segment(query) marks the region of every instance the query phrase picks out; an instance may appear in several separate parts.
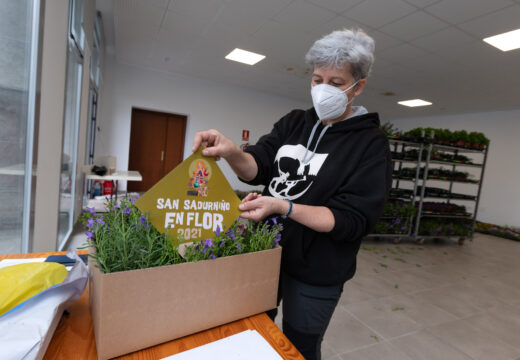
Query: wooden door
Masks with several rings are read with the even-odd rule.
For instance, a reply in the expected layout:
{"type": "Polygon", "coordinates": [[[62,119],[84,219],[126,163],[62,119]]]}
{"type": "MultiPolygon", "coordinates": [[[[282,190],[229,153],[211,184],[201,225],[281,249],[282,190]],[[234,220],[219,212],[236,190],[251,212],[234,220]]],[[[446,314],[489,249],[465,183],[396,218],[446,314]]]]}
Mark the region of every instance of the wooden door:
{"type": "Polygon", "coordinates": [[[143,192],[148,190],[183,160],[186,123],[186,117],[181,115],[171,114],[138,109],[133,109],[132,112],[130,142],[129,161],[129,170],[136,170],[140,172],[143,178],[142,182],[128,182],[128,191],[136,191],[143,192]]]}

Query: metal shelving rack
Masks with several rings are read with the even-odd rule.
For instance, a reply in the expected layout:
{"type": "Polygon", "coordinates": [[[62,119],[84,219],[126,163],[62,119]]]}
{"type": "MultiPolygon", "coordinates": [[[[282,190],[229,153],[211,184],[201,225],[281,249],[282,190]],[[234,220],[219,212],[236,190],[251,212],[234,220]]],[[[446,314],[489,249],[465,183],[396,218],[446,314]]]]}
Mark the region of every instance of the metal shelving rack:
{"type": "MultiPolygon", "coordinates": [[[[406,147],[416,147],[418,151],[418,156],[416,160],[402,159],[392,159],[393,163],[393,170],[401,171],[403,163],[413,163],[417,165],[420,164],[420,160],[425,149],[425,144],[421,143],[398,140],[389,140],[392,152],[404,152],[406,147]]],[[[406,196],[390,197],[390,200],[401,200],[413,207],[418,197],[417,194],[417,185],[420,179],[420,168],[418,165],[415,172],[415,177],[410,179],[394,178],[392,188],[399,189],[400,181],[413,181],[413,188],[410,196],[406,196]]],[[[414,233],[413,226],[416,215],[412,215],[406,218],[406,222],[405,224],[408,228],[406,233],[384,234],[369,234],[368,237],[392,238],[397,243],[406,238],[413,238],[414,233]]],[[[379,219],[383,220],[387,218],[384,216],[379,219]]]]}
{"type": "Polygon", "coordinates": [[[390,144],[393,148],[393,152],[398,152],[400,146],[400,152],[404,152],[406,147],[412,147],[418,149],[418,156],[416,160],[406,159],[393,159],[394,165],[394,170],[397,163],[397,170],[400,172],[403,163],[412,163],[416,164],[415,178],[394,178],[392,188],[399,189],[400,181],[409,181],[413,182],[412,196],[410,197],[412,206],[418,203],[416,215],[411,217],[409,221],[411,225],[406,234],[371,234],[367,237],[378,237],[393,238],[395,242],[399,242],[403,239],[410,239],[419,243],[424,243],[425,239],[436,238],[456,238],[461,246],[466,238],[473,239],[473,237],[480,199],[485,168],[487,160],[489,145],[485,149],[481,150],[435,144],[432,138],[417,142],[389,139],[390,144]],[[469,236],[465,237],[460,235],[423,235],[419,234],[421,220],[424,218],[466,219],[471,221],[471,230],[469,236]],[[474,212],[469,216],[445,214],[424,214],[422,210],[425,198],[438,199],[442,199],[449,203],[453,200],[460,201],[468,201],[475,202],[474,212]],[[459,167],[467,167],[480,168],[480,175],[477,183],[454,180],[437,179],[427,177],[432,164],[450,166],[452,171],[459,167]],[[431,159],[432,150],[440,150],[444,152],[453,152],[454,159],[459,153],[478,153],[483,155],[482,163],[477,164],[471,163],[440,161],[431,159]],[[463,183],[472,184],[478,186],[477,195],[473,198],[458,198],[452,195],[453,183],[463,183]],[[450,184],[444,196],[431,196],[426,193],[426,185],[428,181],[442,181],[450,184]],[[421,177],[420,170],[424,163],[424,169],[421,177]],[[423,152],[427,153],[423,161],[423,152]],[[420,195],[417,194],[420,184],[420,195]]]}

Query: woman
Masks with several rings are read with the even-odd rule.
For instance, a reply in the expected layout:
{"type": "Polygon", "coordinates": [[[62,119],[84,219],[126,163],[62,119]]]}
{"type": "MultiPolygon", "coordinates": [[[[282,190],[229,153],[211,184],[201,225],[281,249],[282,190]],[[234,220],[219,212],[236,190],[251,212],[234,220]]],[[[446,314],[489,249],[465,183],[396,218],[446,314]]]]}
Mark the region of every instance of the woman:
{"type": "MultiPolygon", "coordinates": [[[[321,359],[321,341],[342,292],[344,283],[353,277],[356,267],[356,257],[362,237],[373,229],[382,211],[391,183],[391,159],[387,139],[380,129],[378,113],[368,113],[363,106],[352,106],[352,101],[362,93],[373,61],[374,41],[362,31],[344,29],[330,34],[315,42],[306,55],[306,62],[314,67],[311,84],[311,94],[314,107],[307,110],[293,110],[275,124],[271,133],[260,138],[257,144],[243,151],[234,143],[216,130],[201,131],[195,135],[193,151],[205,144],[204,155],[226,159],[234,171],[245,183],[266,186],[262,195],[249,194],[240,206],[243,218],[259,221],[271,215],[281,215],[284,222],[281,244],[283,248],[279,297],[283,298],[283,330],[286,335],[307,359],[321,359]]],[[[274,319],[276,309],[269,314],[274,319]]]]}

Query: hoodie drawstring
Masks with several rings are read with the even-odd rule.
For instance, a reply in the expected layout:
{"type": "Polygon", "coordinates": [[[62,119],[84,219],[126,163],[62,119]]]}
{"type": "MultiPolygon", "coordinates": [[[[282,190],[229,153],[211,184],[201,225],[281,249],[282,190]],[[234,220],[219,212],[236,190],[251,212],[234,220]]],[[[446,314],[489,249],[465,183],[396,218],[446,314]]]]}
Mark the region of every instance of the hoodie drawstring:
{"type": "Polygon", "coordinates": [[[321,121],[322,120],[318,120],[314,126],[311,133],[307,144],[305,153],[302,160],[303,164],[308,164],[313,157],[315,153],[319,143],[324,135],[328,128],[332,126],[332,124],[329,124],[324,127],[320,134],[313,150],[309,159],[308,160],[306,159],[308,154],[311,143],[317,129],[321,121]]]}

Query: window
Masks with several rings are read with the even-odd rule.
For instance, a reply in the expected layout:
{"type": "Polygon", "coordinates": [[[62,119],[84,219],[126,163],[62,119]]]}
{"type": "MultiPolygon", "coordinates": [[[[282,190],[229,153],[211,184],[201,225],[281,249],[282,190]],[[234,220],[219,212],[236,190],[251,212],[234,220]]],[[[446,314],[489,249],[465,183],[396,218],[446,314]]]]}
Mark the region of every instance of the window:
{"type": "Polygon", "coordinates": [[[82,50],[78,46],[78,42],[74,35],[83,31],[74,28],[74,24],[78,24],[79,20],[75,11],[84,11],[78,5],[81,1],[71,0],[71,30],[69,39],[67,59],[67,69],[64,118],[63,127],[60,184],[57,248],[62,250],[70,235],[73,228],[75,196],[77,159],[77,151],[81,96],[83,59],[82,58],[82,50]]]}
{"type": "Polygon", "coordinates": [[[70,22],[69,20],[70,36],[74,42],[82,57],[84,53],[84,47],[85,37],[84,32],[82,26],[82,21],[84,13],[84,0],[71,0],[70,3],[70,22]]]}
{"type": "Polygon", "coordinates": [[[19,253],[28,251],[30,229],[32,189],[34,184],[33,161],[36,158],[33,153],[34,116],[36,88],[38,36],[40,9],[38,0],[5,0],[0,2],[0,158],[0,253],[19,253]]]}

